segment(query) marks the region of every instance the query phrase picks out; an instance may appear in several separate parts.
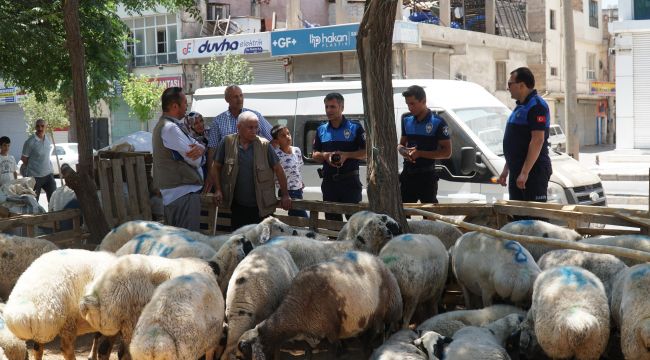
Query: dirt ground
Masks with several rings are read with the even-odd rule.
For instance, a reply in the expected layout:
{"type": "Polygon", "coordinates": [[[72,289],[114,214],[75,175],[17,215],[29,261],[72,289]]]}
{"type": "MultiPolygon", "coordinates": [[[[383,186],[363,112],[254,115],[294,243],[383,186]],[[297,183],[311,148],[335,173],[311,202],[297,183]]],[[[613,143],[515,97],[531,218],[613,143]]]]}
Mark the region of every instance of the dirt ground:
{"type": "MultiPolygon", "coordinates": [[[[88,334],[81,337],[77,338],[75,349],[75,354],[76,360],[87,360],[90,352],[93,337],[92,334],[88,334]]],[[[50,343],[46,344],[45,349],[44,356],[44,360],[64,360],[63,355],[61,354],[59,342],[57,338],[56,340],[50,343]]],[[[116,360],[118,359],[116,350],[111,355],[110,360],[116,360]]],[[[30,359],[33,359],[30,349],[30,359]]]]}

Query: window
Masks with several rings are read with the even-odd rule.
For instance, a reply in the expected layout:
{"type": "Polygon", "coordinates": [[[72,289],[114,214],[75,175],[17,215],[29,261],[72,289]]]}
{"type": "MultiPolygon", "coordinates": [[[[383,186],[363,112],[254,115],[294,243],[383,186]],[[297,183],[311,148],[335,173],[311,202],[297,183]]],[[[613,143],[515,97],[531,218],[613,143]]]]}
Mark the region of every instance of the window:
{"type": "Polygon", "coordinates": [[[650,19],[650,2],[646,0],[634,0],[634,20],[645,20],[650,19]]]}
{"type": "Polygon", "coordinates": [[[207,3],[207,20],[212,21],[220,19],[227,19],[230,14],[229,4],[211,3],[207,3]]]}
{"type": "Polygon", "coordinates": [[[598,28],[599,27],[598,14],[598,1],[596,0],[590,0],[589,5],[589,23],[590,27],[598,28]]]}
{"type": "Polygon", "coordinates": [[[596,55],[592,53],[587,53],[587,60],[586,58],[587,64],[587,69],[586,78],[589,80],[596,80],[596,74],[595,67],[596,59],[596,55]]]}
{"type": "Polygon", "coordinates": [[[553,76],[558,76],[558,72],[557,67],[551,67],[550,70],[550,75],[553,76]]]}
{"type": "Polygon", "coordinates": [[[505,61],[497,61],[496,64],[496,90],[500,90],[504,91],[507,90],[506,64],[505,61]]]}
{"type": "Polygon", "coordinates": [[[557,29],[556,28],[556,11],[554,10],[550,10],[549,19],[549,28],[553,30],[557,29]]]}
{"type": "Polygon", "coordinates": [[[127,53],[131,56],[132,65],[137,66],[151,66],[174,63],[178,63],[176,53],[177,26],[175,14],[160,15],[141,17],[124,20],[131,32],[125,46],[127,53]]]}

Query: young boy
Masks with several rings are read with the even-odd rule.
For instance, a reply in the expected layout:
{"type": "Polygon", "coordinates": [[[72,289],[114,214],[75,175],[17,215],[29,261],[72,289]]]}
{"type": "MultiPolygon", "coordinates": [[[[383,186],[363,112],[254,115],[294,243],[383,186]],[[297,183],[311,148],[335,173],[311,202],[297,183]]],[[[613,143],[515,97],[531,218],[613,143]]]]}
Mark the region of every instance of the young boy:
{"type": "MultiPolygon", "coordinates": [[[[292,146],[292,139],[288,128],[284,125],[275,125],[271,130],[272,144],[287,178],[288,188],[289,195],[291,199],[302,199],[304,185],[301,173],[301,168],[303,164],[302,154],[299,148],[292,146]]],[[[291,216],[308,217],[306,210],[289,210],[288,214],[291,216]]],[[[276,178],[276,186],[280,186],[278,184],[276,178]]]]}
{"type": "Polygon", "coordinates": [[[0,139],[0,186],[9,183],[18,178],[17,177],[16,163],[15,158],[11,155],[9,155],[10,145],[10,138],[6,136],[2,136],[0,139]]]}

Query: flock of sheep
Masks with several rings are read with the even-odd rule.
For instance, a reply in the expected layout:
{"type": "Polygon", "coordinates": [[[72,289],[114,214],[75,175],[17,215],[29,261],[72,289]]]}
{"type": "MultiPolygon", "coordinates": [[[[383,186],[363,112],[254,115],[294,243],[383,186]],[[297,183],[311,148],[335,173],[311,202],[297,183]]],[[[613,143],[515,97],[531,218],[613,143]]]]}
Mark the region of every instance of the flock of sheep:
{"type": "MultiPolygon", "coordinates": [[[[42,360],[44,345],[59,336],[64,359],[73,360],[76,336],[96,332],[89,359],[108,359],[116,342],[120,359],[271,359],[288,340],[304,343],[306,353],[326,342],[341,352],[347,338],[359,340],[370,359],[582,359],[650,359],[650,264],[633,262],[613,256],[524,244],[476,232],[462,233],[454,226],[438,221],[409,220],[410,234],[402,234],[397,223],[388,216],[365,211],[352,216],[334,241],[308,230],[295,229],[272,217],[229,234],[212,237],[148,221],[129,221],[108,233],[97,250],[59,249],[49,241],[0,234],[0,360],[26,360],[26,341],[33,343],[33,359],[42,360]],[[445,288],[454,282],[462,288],[466,309],[438,313],[445,288]]],[[[509,223],[500,230],[511,233],[650,251],[650,237],[631,235],[582,239],[577,232],[540,221],[526,220],[509,223]]]]}

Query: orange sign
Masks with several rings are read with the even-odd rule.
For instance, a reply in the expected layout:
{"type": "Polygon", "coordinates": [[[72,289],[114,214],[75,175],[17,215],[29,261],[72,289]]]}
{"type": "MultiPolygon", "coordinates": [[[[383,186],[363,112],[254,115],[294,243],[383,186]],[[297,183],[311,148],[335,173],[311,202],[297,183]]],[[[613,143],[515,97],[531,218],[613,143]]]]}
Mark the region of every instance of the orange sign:
{"type": "Polygon", "coordinates": [[[616,96],[615,86],[615,82],[607,82],[593,81],[590,85],[590,94],[594,95],[607,96],[616,96]]]}

